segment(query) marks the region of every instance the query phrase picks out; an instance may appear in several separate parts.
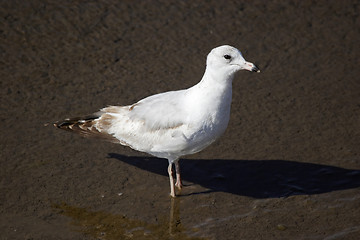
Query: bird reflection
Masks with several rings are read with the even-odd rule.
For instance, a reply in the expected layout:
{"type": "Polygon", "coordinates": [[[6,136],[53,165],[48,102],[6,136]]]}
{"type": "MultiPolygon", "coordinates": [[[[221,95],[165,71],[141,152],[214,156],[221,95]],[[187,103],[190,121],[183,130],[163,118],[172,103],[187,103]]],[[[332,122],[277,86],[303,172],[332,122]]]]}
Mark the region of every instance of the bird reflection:
{"type": "Polygon", "coordinates": [[[181,232],[182,228],[180,216],[180,209],[179,205],[180,205],[179,201],[181,201],[177,198],[171,198],[170,201],[171,201],[170,205],[169,224],[169,235],[172,236],[176,235],[177,233],[181,232]]]}

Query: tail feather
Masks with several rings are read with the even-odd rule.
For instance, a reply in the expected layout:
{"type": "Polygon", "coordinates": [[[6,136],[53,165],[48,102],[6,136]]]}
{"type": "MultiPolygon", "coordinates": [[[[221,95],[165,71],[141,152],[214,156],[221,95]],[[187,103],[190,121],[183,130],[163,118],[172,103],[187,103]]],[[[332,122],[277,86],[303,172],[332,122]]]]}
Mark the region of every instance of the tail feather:
{"type": "Polygon", "coordinates": [[[54,123],[54,126],[60,129],[73,132],[79,134],[84,137],[97,138],[111,142],[115,143],[119,143],[119,140],[107,133],[101,132],[96,128],[95,123],[97,122],[93,121],[99,118],[100,118],[103,113],[102,112],[98,112],[84,117],[78,117],[65,119],[65,120],[54,123]]]}

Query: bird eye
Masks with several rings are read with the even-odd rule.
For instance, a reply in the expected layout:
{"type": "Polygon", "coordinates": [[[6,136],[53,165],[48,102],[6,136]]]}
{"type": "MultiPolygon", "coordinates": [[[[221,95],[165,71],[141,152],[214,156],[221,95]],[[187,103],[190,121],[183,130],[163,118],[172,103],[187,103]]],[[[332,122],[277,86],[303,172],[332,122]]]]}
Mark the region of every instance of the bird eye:
{"type": "Polygon", "coordinates": [[[231,57],[230,55],[224,55],[224,58],[228,60],[232,58],[231,57]]]}

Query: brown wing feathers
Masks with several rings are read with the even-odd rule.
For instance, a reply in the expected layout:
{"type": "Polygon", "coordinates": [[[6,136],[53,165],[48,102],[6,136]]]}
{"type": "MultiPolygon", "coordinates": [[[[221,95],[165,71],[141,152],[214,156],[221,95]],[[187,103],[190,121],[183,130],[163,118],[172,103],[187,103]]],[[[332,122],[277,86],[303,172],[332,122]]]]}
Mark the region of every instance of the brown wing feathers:
{"type": "Polygon", "coordinates": [[[54,123],[54,126],[60,129],[73,132],[81,135],[85,137],[99,138],[103,140],[109,141],[114,143],[118,143],[120,142],[116,138],[111,135],[106,133],[100,132],[96,129],[94,120],[98,119],[103,114],[100,112],[91,115],[83,117],[79,117],[67,119],[54,123]]]}

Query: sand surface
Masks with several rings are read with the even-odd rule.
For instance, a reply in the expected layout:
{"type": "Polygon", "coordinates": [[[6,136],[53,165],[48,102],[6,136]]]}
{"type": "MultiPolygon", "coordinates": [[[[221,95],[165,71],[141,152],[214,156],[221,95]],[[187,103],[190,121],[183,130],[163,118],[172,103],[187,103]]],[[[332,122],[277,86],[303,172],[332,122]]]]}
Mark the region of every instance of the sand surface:
{"type": "Polygon", "coordinates": [[[360,234],[360,51],[360,1],[80,1],[34,1],[0,1],[0,44],[1,137],[0,160],[0,239],[357,239],[360,234]],[[213,47],[229,43],[243,51],[244,58],[259,65],[261,73],[240,72],[234,80],[232,112],[229,127],[222,138],[204,151],[181,160],[185,187],[176,200],[170,200],[166,162],[118,145],[83,138],[54,128],[51,123],[64,118],[88,114],[108,105],[126,105],[155,93],[186,88],[198,83],[204,71],[206,55],[213,47]]]}

